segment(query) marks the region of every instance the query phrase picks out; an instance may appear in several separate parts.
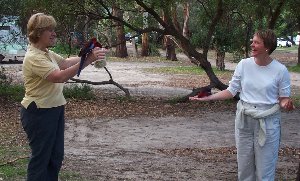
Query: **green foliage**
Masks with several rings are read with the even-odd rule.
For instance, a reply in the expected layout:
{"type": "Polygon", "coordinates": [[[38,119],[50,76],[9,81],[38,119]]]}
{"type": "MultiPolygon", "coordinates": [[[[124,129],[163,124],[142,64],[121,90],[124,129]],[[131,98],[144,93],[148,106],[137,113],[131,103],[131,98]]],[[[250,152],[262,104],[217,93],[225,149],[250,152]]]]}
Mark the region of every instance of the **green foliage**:
{"type": "Polygon", "coordinates": [[[11,82],[11,81],[7,75],[5,73],[5,68],[1,66],[0,73],[0,85],[3,84],[10,84],[11,82]]]}
{"type": "Polygon", "coordinates": [[[79,53],[80,49],[77,47],[71,47],[67,44],[58,43],[53,47],[52,46],[51,50],[59,54],[68,55],[75,55],[73,54],[77,55],[79,53]]]}
{"type": "Polygon", "coordinates": [[[8,97],[9,98],[15,101],[20,102],[24,96],[25,94],[25,89],[23,85],[6,84],[0,84],[0,96],[8,97]]]}
{"type": "Polygon", "coordinates": [[[25,92],[25,89],[23,85],[12,84],[12,80],[5,74],[5,70],[2,66],[1,68],[0,73],[0,96],[8,97],[9,98],[15,101],[21,101],[24,96],[25,92]]]}
{"type": "Polygon", "coordinates": [[[78,99],[86,100],[90,100],[95,98],[95,94],[93,92],[92,87],[87,84],[83,84],[79,85],[77,84],[73,84],[75,85],[67,86],[65,87],[63,91],[65,98],[78,99]]]}
{"type": "Polygon", "coordinates": [[[160,53],[158,48],[154,43],[150,43],[149,45],[150,47],[150,51],[149,56],[160,56],[160,53]]]}

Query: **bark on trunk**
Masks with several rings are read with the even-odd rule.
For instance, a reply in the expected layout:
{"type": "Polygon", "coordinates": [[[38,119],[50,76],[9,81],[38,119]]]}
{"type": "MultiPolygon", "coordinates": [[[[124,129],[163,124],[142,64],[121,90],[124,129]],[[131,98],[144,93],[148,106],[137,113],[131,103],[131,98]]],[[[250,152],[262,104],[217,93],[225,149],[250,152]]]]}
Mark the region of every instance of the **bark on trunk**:
{"type": "Polygon", "coordinates": [[[169,37],[165,36],[165,40],[166,54],[166,59],[168,60],[177,61],[177,58],[175,48],[175,44],[169,37]]]}
{"type": "Polygon", "coordinates": [[[132,39],[133,53],[134,57],[138,57],[138,51],[137,44],[135,38],[132,39]]]}
{"type": "MultiPolygon", "coordinates": [[[[300,35],[300,16],[298,16],[297,21],[298,23],[297,24],[298,24],[298,35],[300,35]]],[[[300,65],[300,44],[298,45],[298,63],[297,64],[300,65]]],[[[300,41],[300,40],[299,41],[300,41]]],[[[300,43],[300,42],[299,42],[300,43]]]]}
{"type": "Polygon", "coordinates": [[[225,55],[225,51],[224,51],[217,49],[216,50],[216,66],[218,70],[224,71],[225,69],[225,61],[224,63],[225,55]]]}
{"type": "Polygon", "coordinates": [[[148,33],[143,33],[142,36],[142,47],[141,56],[149,56],[149,38],[148,33]]]}
{"type": "Polygon", "coordinates": [[[190,32],[188,24],[190,15],[190,6],[189,2],[186,2],[184,5],[184,16],[183,31],[183,36],[189,39],[190,35],[190,32]]]}
{"type": "MultiPolygon", "coordinates": [[[[116,31],[117,35],[117,42],[116,53],[116,57],[124,58],[129,56],[128,55],[128,54],[126,45],[124,29],[124,25],[120,22],[119,21],[115,21],[116,31]]],[[[123,19],[123,13],[117,5],[114,5],[113,8],[113,12],[114,16],[119,17],[117,18],[123,19]]]]}

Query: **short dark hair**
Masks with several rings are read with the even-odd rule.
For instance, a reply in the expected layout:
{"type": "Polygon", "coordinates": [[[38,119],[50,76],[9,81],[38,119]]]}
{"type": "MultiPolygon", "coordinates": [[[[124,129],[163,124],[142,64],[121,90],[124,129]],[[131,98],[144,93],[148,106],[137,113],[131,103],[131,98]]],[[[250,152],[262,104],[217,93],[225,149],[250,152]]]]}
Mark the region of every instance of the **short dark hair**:
{"type": "Polygon", "coordinates": [[[265,29],[267,30],[259,30],[254,33],[254,35],[255,35],[262,39],[265,47],[269,49],[268,53],[271,54],[277,47],[277,38],[273,30],[269,29],[265,29]]]}

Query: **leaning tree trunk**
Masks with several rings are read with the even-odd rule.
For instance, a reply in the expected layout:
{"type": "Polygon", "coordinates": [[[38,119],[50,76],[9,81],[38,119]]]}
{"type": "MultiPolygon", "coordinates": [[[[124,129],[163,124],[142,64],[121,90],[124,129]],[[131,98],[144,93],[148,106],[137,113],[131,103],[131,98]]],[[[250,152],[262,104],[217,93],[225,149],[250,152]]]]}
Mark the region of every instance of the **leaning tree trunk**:
{"type": "Polygon", "coordinates": [[[287,1],[285,0],[280,0],[275,8],[275,9],[272,10],[271,8],[269,14],[270,15],[268,24],[268,28],[270,29],[274,29],[276,23],[278,18],[279,18],[280,15],[283,7],[284,5],[287,1]]]}
{"type": "MultiPolygon", "coordinates": [[[[124,58],[129,56],[128,55],[126,44],[124,29],[124,25],[120,22],[119,21],[115,21],[116,30],[117,36],[116,34],[117,38],[116,55],[116,57],[124,58]]],[[[114,5],[113,8],[113,12],[114,16],[119,17],[117,18],[123,19],[123,13],[117,5],[114,5]]]]}

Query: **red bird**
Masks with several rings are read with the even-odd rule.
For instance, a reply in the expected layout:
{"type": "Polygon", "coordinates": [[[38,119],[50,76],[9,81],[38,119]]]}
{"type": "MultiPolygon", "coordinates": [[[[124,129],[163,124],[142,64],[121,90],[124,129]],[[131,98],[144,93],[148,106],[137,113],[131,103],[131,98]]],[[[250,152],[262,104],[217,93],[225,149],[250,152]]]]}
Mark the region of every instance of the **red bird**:
{"type": "Polygon", "coordinates": [[[200,92],[198,94],[198,98],[206,97],[210,95],[211,95],[211,88],[203,87],[205,88],[202,88],[200,92]]]}
{"type": "Polygon", "coordinates": [[[91,38],[93,39],[90,39],[88,43],[87,42],[83,48],[81,48],[81,49],[78,56],[81,57],[80,65],[77,73],[77,76],[79,76],[83,66],[84,62],[88,55],[95,47],[99,47],[102,48],[102,45],[98,42],[96,38],[91,38]]]}

